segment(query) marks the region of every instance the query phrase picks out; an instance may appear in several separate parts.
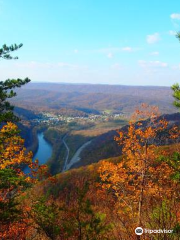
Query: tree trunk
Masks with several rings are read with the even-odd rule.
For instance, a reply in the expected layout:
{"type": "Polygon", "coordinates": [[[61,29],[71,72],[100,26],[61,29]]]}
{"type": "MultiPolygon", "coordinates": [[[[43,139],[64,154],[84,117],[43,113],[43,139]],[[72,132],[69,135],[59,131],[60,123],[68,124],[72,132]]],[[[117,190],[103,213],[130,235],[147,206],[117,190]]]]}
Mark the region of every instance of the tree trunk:
{"type": "MultiPolygon", "coordinates": [[[[139,199],[139,204],[138,209],[139,207],[138,212],[138,227],[142,227],[142,209],[143,201],[144,185],[145,176],[145,172],[143,169],[142,174],[142,176],[141,187],[139,199]]],[[[137,235],[137,240],[140,240],[141,239],[140,235],[137,235]]]]}

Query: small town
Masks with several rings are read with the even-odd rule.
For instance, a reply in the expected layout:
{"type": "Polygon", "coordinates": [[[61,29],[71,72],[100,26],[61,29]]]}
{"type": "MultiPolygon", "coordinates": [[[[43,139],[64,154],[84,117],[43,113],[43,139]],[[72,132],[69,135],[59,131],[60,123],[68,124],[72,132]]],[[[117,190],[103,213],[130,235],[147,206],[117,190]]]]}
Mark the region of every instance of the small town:
{"type": "Polygon", "coordinates": [[[98,114],[90,114],[86,116],[76,116],[74,117],[70,116],[58,115],[47,112],[43,112],[42,114],[35,119],[31,120],[34,123],[38,123],[57,124],[64,123],[77,122],[81,122],[81,121],[89,123],[94,123],[98,121],[101,122],[107,122],[111,120],[125,119],[126,117],[126,115],[122,113],[114,114],[107,114],[105,113],[97,115],[98,114]]]}

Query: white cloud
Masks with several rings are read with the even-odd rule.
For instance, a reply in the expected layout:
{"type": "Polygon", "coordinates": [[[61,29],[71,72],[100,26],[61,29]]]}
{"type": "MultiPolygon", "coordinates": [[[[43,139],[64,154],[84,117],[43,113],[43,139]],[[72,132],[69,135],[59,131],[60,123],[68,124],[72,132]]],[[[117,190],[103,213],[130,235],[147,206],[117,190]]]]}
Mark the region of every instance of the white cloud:
{"type": "Polygon", "coordinates": [[[180,20],[179,22],[180,18],[180,13],[174,13],[170,15],[170,17],[175,28],[179,29],[179,24],[180,20]]]}
{"type": "Polygon", "coordinates": [[[116,63],[112,65],[111,68],[114,69],[118,70],[122,69],[122,65],[118,63],[116,63]]]}
{"type": "Polygon", "coordinates": [[[121,48],[121,51],[130,52],[135,52],[143,49],[138,47],[133,47],[128,46],[121,48]]]}
{"type": "Polygon", "coordinates": [[[172,36],[173,36],[177,34],[177,32],[172,30],[171,30],[167,33],[172,36]]]}
{"type": "Polygon", "coordinates": [[[174,13],[170,15],[171,19],[175,19],[180,20],[180,13],[174,13]]]}
{"type": "Polygon", "coordinates": [[[108,53],[120,52],[121,50],[121,48],[115,47],[108,47],[110,48],[105,48],[93,50],[93,52],[101,53],[110,54],[108,53]]]}
{"type": "Polygon", "coordinates": [[[72,64],[65,62],[59,62],[58,61],[57,66],[63,68],[75,69],[79,69],[79,66],[74,64],[72,64]]]}
{"type": "Polygon", "coordinates": [[[176,65],[171,66],[171,69],[176,70],[180,70],[180,64],[176,65]]]}
{"type": "Polygon", "coordinates": [[[73,64],[65,62],[58,62],[54,63],[42,62],[30,61],[32,62],[19,62],[15,63],[16,68],[17,67],[31,69],[35,69],[33,70],[40,69],[55,69],[53,70],[61,68],[66,69],[72,69],[70,70],[77,69],[82,69],[87,68],[86,66],[82,66],[75,64],[73,64]]]}
{"type": "Polygon", "coordinates": [[[123,51],[128,52],[134,52],[142,49],[137,47],[136,48],[128,46],[123,47],[119,48],[121,47],[114,47],[104,48],[93,50],[93,52],[100,53],[104,53],[108,55],[110,53],[118,53],[123,51]]]}
{"type": "Polygon", "coordinates": [[[74,53],[77,54],[78,53],[78,49],[74,49],[74,53]]]}
{"type": "Polygon", "coordinates": [[[158,61],[151,61],[139,60],[138,62],[141,67],[144,68],[164,68],[168,67],[168,64],[164,62],[158,61]]]}
{"type": "Polygon", "coordinates": [[[35,61],[31,61],[29,62],[16,62],[15,65],[16,67],[27,68],[34,69],[38,68],[36,69],[41,68],[52,68],[53,66],[53,64],[46,62],[39,62],[35,61]]]}
{"type": "Polygon", "coordinates": [[[112,53],[108,53],[107,57],[109,58],[113,58],[113,54],[112,53]]]}
{"type": "Polygon", "coordinates": [[[147,38],[146,39],[148,44],[153,44],[159,41],[160,40],[160,36],[159,33],[155,33],[151,35],[147,35],[147,38]]]}
{"type": "Polygon", "coordinates": [[[155,56],[159,55],[159,52],[157,51],[153,51],[155,52],[151,52],[150,55],[155,56]]]}
{"type": "Polygon", "coordinates": [[[131,47],[124,47],[123,46],[122,51],[131,52],[133,51],[133,48],[131,47]]]}

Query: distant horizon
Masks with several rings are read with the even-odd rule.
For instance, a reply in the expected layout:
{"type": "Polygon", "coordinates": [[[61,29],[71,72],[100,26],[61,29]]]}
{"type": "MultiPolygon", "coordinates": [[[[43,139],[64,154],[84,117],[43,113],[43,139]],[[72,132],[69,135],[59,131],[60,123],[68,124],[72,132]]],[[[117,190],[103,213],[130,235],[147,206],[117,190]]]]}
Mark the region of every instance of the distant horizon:
{"type": "Polygon", "coordinates": [[[133,87],[160,87],[171,88],[171,86],[155,85],[134,85],[118,84],[102,83],[80,83],[76,82],[78,83],[68,82],[58,82],[48,81],[50,82],[46,81],[32,81],[28,84],[35,84],[33,83],[37,84],[35,83],[42,84],[57,84],[61,85],[59,84],[68,85],[98,85],[113,86],[118,86],[133,87]]]}

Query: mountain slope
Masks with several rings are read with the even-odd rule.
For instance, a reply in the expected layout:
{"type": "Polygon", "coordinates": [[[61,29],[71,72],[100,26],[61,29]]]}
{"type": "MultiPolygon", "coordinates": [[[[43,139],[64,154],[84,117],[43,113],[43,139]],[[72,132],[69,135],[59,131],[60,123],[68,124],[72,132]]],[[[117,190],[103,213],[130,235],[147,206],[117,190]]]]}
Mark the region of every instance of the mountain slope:
{"type": "MultiPolygon", "coordinates": [[[[117,131],[113,130],[115,131],[110,131],[97,137],[93,139],[91,144],[85,148],[81,155],[81,160],[72,167],[78,167],[88,165],[92,163],[98,162],[99,160],[112,157],[116,157],[121,155],[121,147],[119,146],[118,145],[114,139],[115,136],[117,136],[117,131]]],[[[170,124],[175,124],[179,126],[180,124],[180,113],[177,113],[173,114],[169,114],[163,115],[159,118],[163,118],[166,119],[169,123],[170,124]]],[[[121,127],[121,131],[126,131],[128,126],[121,127]]]]}
{"type": "Polygon", "coordinates": [[[162,113],[171,113],[176,112],[175,106],[173,108],[172,101],[173,103],[172,90],[168,87],[146,87],[134,86],[108,85],[72,84],[39,83],[31,83],[18,90],[18,95],[13,101],[15,105],[23,107],[30,109],[48,110],[49,111],[55,110],[58,112],[61,108],[78,109],[87,112],[93,110],[100,111],[104,111],[108,110],[121,112],[129,114],[140,104],[144,102],[153,105],[158,105],[162,113]]]}

